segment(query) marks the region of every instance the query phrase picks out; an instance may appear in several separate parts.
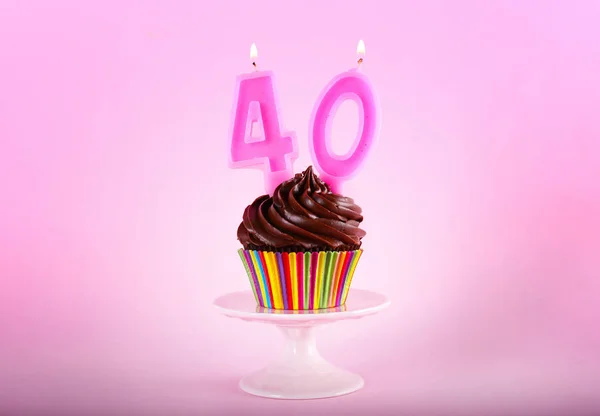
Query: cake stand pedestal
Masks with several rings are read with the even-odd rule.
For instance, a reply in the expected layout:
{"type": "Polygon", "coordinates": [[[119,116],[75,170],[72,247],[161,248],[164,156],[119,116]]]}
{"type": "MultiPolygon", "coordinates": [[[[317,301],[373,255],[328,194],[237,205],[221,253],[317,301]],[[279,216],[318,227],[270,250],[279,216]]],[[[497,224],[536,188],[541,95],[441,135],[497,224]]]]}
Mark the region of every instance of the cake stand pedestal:
{"type": "Polygon", "coordinates": [[[217,298],[213,303],[220,312],[229,317],[255,322],[265,323],[274,325],[280,329],[286,340],[285,346],[279,356],[265,368],[250,374],[241,379],[240,386],[243,391],[257,396],[281,399],[312,399],[338,396],[354,392],[365,386],[362,377],[337,367],[325,360],[316,349],[315,326],[347,319],[354,319],[374,314],[389,306],[390,302],[384,295],[366,290],[350,289],[346,304],[340,307],[313,311],[286,311],[263,308],[256,305],[252,292],[235,292],[217,298]]]}

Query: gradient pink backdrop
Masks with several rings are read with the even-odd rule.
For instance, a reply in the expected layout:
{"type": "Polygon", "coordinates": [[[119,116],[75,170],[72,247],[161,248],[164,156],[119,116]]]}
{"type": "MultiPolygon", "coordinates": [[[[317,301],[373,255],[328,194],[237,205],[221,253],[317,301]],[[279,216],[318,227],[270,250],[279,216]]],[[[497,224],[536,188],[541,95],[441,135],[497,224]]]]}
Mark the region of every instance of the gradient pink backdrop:
{"type": "MultiPolygon", "coordinates": [[[[600,4],[596,1],[213,1],[5,1],[0,1],[0,414],[333,414],[374,413],[480,415],[575,414],[600,410],[600,96],[600,4]],[[248,288],[234,234],[244,207],[263,190],[258,170],[227,170],[228,129],[236,74],[249,71],[249,44],[258,43],[262,68],[275,70],[284,126],[297,132],[301,154],[296,171],[310,163],[306,139],[310,114],[317,95],[331,77],[353,65],[357,39],[367,42],[365,70],[378,90],[384,116],[380,142],[360,175],[344,188],[365,209],[366,252],[357,271],[355,286],[388,293],[394,306],[376,317],[329,326],[320,331],[321,352],[333,361],[363,374],[368,386],[357,394],[324,401],[286,402],[257,399],[237,391],[238,377],[264,364],[279,347],[280,335],[272,328],[227,319],[212,309],[211,300],[226,292],[248,288]]],[[[335,147],[340,150],[357,125],[349,106],[335,122],[335,147]]]]}

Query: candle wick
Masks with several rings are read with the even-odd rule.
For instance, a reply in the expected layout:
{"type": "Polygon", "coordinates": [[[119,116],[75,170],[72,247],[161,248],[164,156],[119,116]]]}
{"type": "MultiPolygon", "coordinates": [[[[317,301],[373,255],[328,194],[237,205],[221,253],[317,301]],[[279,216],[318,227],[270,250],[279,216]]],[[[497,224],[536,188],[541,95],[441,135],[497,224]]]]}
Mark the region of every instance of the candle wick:
{"type": "Polygon", "coordinates": [[[257,72],[258,70],[256,62],[252,62],[252,64],[254,67],[257,72]]]}
{"type": "Polygon", "coordinates": [[[358,66],[359,68],[360,66],[363,62],[363,59],[364,58],[360,57],[357,62],[358,66]]]}

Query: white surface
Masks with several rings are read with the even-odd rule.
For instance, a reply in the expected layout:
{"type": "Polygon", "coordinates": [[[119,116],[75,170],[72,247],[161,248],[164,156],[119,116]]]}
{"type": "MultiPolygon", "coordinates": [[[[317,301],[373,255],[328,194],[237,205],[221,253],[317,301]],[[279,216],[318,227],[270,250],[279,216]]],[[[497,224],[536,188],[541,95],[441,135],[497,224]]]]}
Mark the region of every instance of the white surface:
{"type": "Polygon", "coordinates": [[[239,386],[246,392],[258,396],[283,399],[312,399],[339,396],[357,391],[364,386],[364,381],[360,376],[338,368],[326,361],[317,351],[313,326],[345,319],[354,319],[376,313],[388,306],[391,302],[383,295],[365,290],[351,289],[346,304],[341,307],[315,311],[279,311],[258,307],[251,292],[237,292],[222,296],[215,300],[214,304],[226,316],[257,322],[276,324],[286,337],[286,345],[280,357],[265,368],[242,378],[239,386]]]}
{"type": "Polygon", "coordinates": [[[333,322],[339,320],[357,318],[376,313],[390,305],[390,301],[382,294],[360,289],[350,289],[346,304],[339,307],[312,311],[304,310],[296,311],[268,309],[258,306],[251,291],[234,292],[215,299],[214,304],[221,312],[227,316],[258,322],[272,323],[284,326],[311,325],[319,323],[333,322]]]}

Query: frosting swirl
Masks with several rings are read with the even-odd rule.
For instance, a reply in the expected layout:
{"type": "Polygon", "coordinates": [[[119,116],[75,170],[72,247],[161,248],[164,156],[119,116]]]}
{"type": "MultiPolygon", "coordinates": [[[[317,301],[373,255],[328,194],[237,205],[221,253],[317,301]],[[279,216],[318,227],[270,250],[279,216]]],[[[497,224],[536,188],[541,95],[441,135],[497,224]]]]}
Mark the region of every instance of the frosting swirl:
{"type": "Polygon", "coordinates": [[[305,171],[282,183],[275,190],[272,197],[265,195],[259,197],[245,209],[242,221],[237,230],[238,239],[246,249],[254,249],[270,251],[289,251],[354,250],[359,248],[366,232],[358,227],[363,219],[361,208],[354,203],[353,199],[332,193],[328,185],[315,175],[311,165],[305,171]]]}

